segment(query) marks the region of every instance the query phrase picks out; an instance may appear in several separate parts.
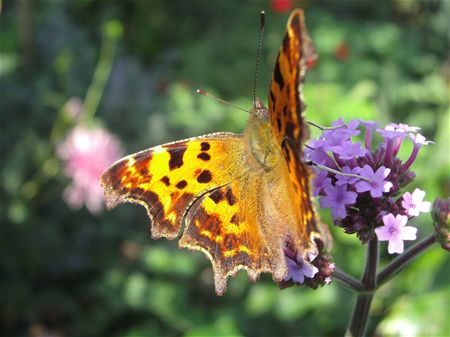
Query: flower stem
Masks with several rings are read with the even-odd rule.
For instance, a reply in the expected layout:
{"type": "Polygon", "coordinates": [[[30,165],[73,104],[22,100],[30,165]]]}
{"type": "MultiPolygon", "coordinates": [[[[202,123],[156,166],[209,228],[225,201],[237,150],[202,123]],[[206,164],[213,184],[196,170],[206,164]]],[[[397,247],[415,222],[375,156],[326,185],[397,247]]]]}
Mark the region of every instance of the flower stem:
{"type": "Polygon", "coordinates": [[[356,292],[363,292],[365,289],[363,284],[358,280],[344,272],[338,269],[336,269],[333,273],[334,278],[350,289],[356,292]]]}
{"type": "Polygon", "coordinates": [[[102,39],[102,45],[99,60],[96,67],[91,84],[88,90],[83,104],[84,116],[84,120],[89,124],[91,123],[94,117],[101,99],[102,95],[110,74],[114,59],[116,47],[116,39],[109,37],[104,32],[102,39]]]}
{"type": "Polygon", "coordinates": [[[412,246],[402,254],[397,257],[393,260],[378,274],[377,279],[377,284],[380,286],[385,283],[389,280],[404,267],[409,263],[416,257],[437,241],[433,233],[429,235],[429,236],[417,243],[412,246]]]}
{"type": "Polygon", "coordinates": [[[359,337],[364,336],[368,320],[371,305],[373,297],[373,291],[375,290],[377,282],[376,271],[378,263],[379,252],[379,245],[377,237],[375,237],[369,241],[368,246],[365,269],[361,281],[366,292],[358,294],[352,316],[352,318],[347,331],[346,336],[355,337],[359,337]]]}

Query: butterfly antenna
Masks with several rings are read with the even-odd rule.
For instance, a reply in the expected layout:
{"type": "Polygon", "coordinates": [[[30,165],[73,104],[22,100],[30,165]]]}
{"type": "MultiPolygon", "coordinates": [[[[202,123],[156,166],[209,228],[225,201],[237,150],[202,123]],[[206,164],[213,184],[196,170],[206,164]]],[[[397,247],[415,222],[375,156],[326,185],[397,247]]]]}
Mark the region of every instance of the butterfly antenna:
{"type": "Polygon", "coordinates": [[[202,89],[197,89],[196,91],[197,93],[207,97],[210,97],[216,100],[225,105],[231,106],[242,111],[249,113],[251,113],[251,112],[233,104],[229,102],[223,100],[202,89]]]}
{"type": "Polygon", "coordinates": [[[256,86],[258,78],[259,65],[261,56],[262,46],[262,41],[265,24],[265,12],[263,9],[260,13],[260,25],[259,38],[257,56],[256,61],[255,72],[254,83],[253,90],[254,88],[253,97],[253,104],[255,104],[256,100],[256,86]]]}
{"type": "MultiPolygon", "coordinates": [[[[365,181],[370,182],[372,181],[370,179],[363,176],[357,174],[347,173],[342,172],[331,168],[320,164],[310,160],[308,161],[306,161],[305,164],[311,166],[315,166],[325,171],[338,175],[355,178],[358,178],[365,181]]],[[[312,148],[308,146],[309,148],[313,149],[315,148],[312,148]]]]}
{"type": "Polygon", "coordinates": [[[317,128],[322,131],[329,130],[334,130],[346,127],[346,125],[341,125],[329,127],[325,127],[311,121],[307,120],[306,119],[306,123],[307,123],[312,126],[317,128]]]}

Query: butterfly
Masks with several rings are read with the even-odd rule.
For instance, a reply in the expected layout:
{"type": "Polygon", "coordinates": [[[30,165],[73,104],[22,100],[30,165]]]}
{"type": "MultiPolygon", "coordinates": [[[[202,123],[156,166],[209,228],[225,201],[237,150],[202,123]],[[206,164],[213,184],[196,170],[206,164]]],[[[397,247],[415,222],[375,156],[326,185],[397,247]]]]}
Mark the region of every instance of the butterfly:
{"type": "Polygon", "coordinates": [[[171,240],[180,237],[178,246],[203,252],[212,263],[216,293],[220,295],[226,291],[228,277],[241,269],[247,270],[249,280],[256,281],[262,272],[271,273],[276,283],[285,281],[288,269],[285,251],[289,250],[305,261],[311,261],[326,243],[324,230],[317,217],[310,196],[310,168],[302,162],[302,148],[308,134],[303,114],[305,109],[301,89],[307,67],[316,59],[315,49],[305,27],[303,10],[297,9],[292,12],[288,20],[282,44],[277,57],[270,86],[267,109],[259,98],[255,100],[246,129],[242,135],[225,132],[214,133],[161,145],[124,157],[115,163],[103,173],[101,180],[108,210],[125,201],[144,205],[151,220],[151,236],[155,239],[163,237],[171,240]]]}

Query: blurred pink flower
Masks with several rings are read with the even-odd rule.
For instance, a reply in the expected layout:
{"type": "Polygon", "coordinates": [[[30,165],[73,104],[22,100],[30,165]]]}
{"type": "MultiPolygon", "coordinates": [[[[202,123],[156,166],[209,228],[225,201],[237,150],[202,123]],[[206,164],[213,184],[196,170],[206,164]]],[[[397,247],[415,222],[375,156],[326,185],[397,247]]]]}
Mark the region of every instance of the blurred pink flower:
{"type": "Polygon", "coordinates": [[[70,132],[64,141],[57,147],[57,153],[60,158],[65,161],[65,172],[68,177],[72,179],[72,183],[64,190],[64,199],[71,208],[79,209],[84,203],[91,213],[97,213],[102,210],[103,204],[103,191],[99,183],[99,179],[104,170],[115,161],[123,156],[123,149],[120,140],[106,129],[98,128],[88,128],[84,126],[75,126],[70,132]]]}

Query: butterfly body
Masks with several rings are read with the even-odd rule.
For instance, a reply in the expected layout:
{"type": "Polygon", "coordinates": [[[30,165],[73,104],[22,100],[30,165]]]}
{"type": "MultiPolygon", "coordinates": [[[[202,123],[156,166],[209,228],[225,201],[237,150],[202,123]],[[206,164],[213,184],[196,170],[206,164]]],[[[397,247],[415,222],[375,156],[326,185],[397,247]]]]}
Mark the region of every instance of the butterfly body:
{"type": "Polygon", "coordinates": [[[101,181],[104,188],[108,209],[122,202],[132,202],[144,205],[152,222],[151,233],[153,238],[165,237],[170,240],[180,236],[179,246],[202,251],[212,263],[214,273],[216,292],[221,295],[226,291],[227,278],[241,269],[246,269],[251,280],[257,280],[261,272],[270,272],[275,281],[281,282],[287,274],[285,251],[289,250],[305,261],[318,254],[317,240],[321,239],[321,231],[310,200],[308,168],[301,162],[301,149],[306,132],[301,113],[304,107],[299,92],[305,70],[305,56],[303,44],[310,43],[303,20],[303,12],[296,9],[288,20],[287,31],[275,67],[269,97],[269,107],[265,108],[260,99],[256,100],[246,129],[243,135],[221,132],[161,145],[126,157],[113,164],[102,176],[101,181]]]}

